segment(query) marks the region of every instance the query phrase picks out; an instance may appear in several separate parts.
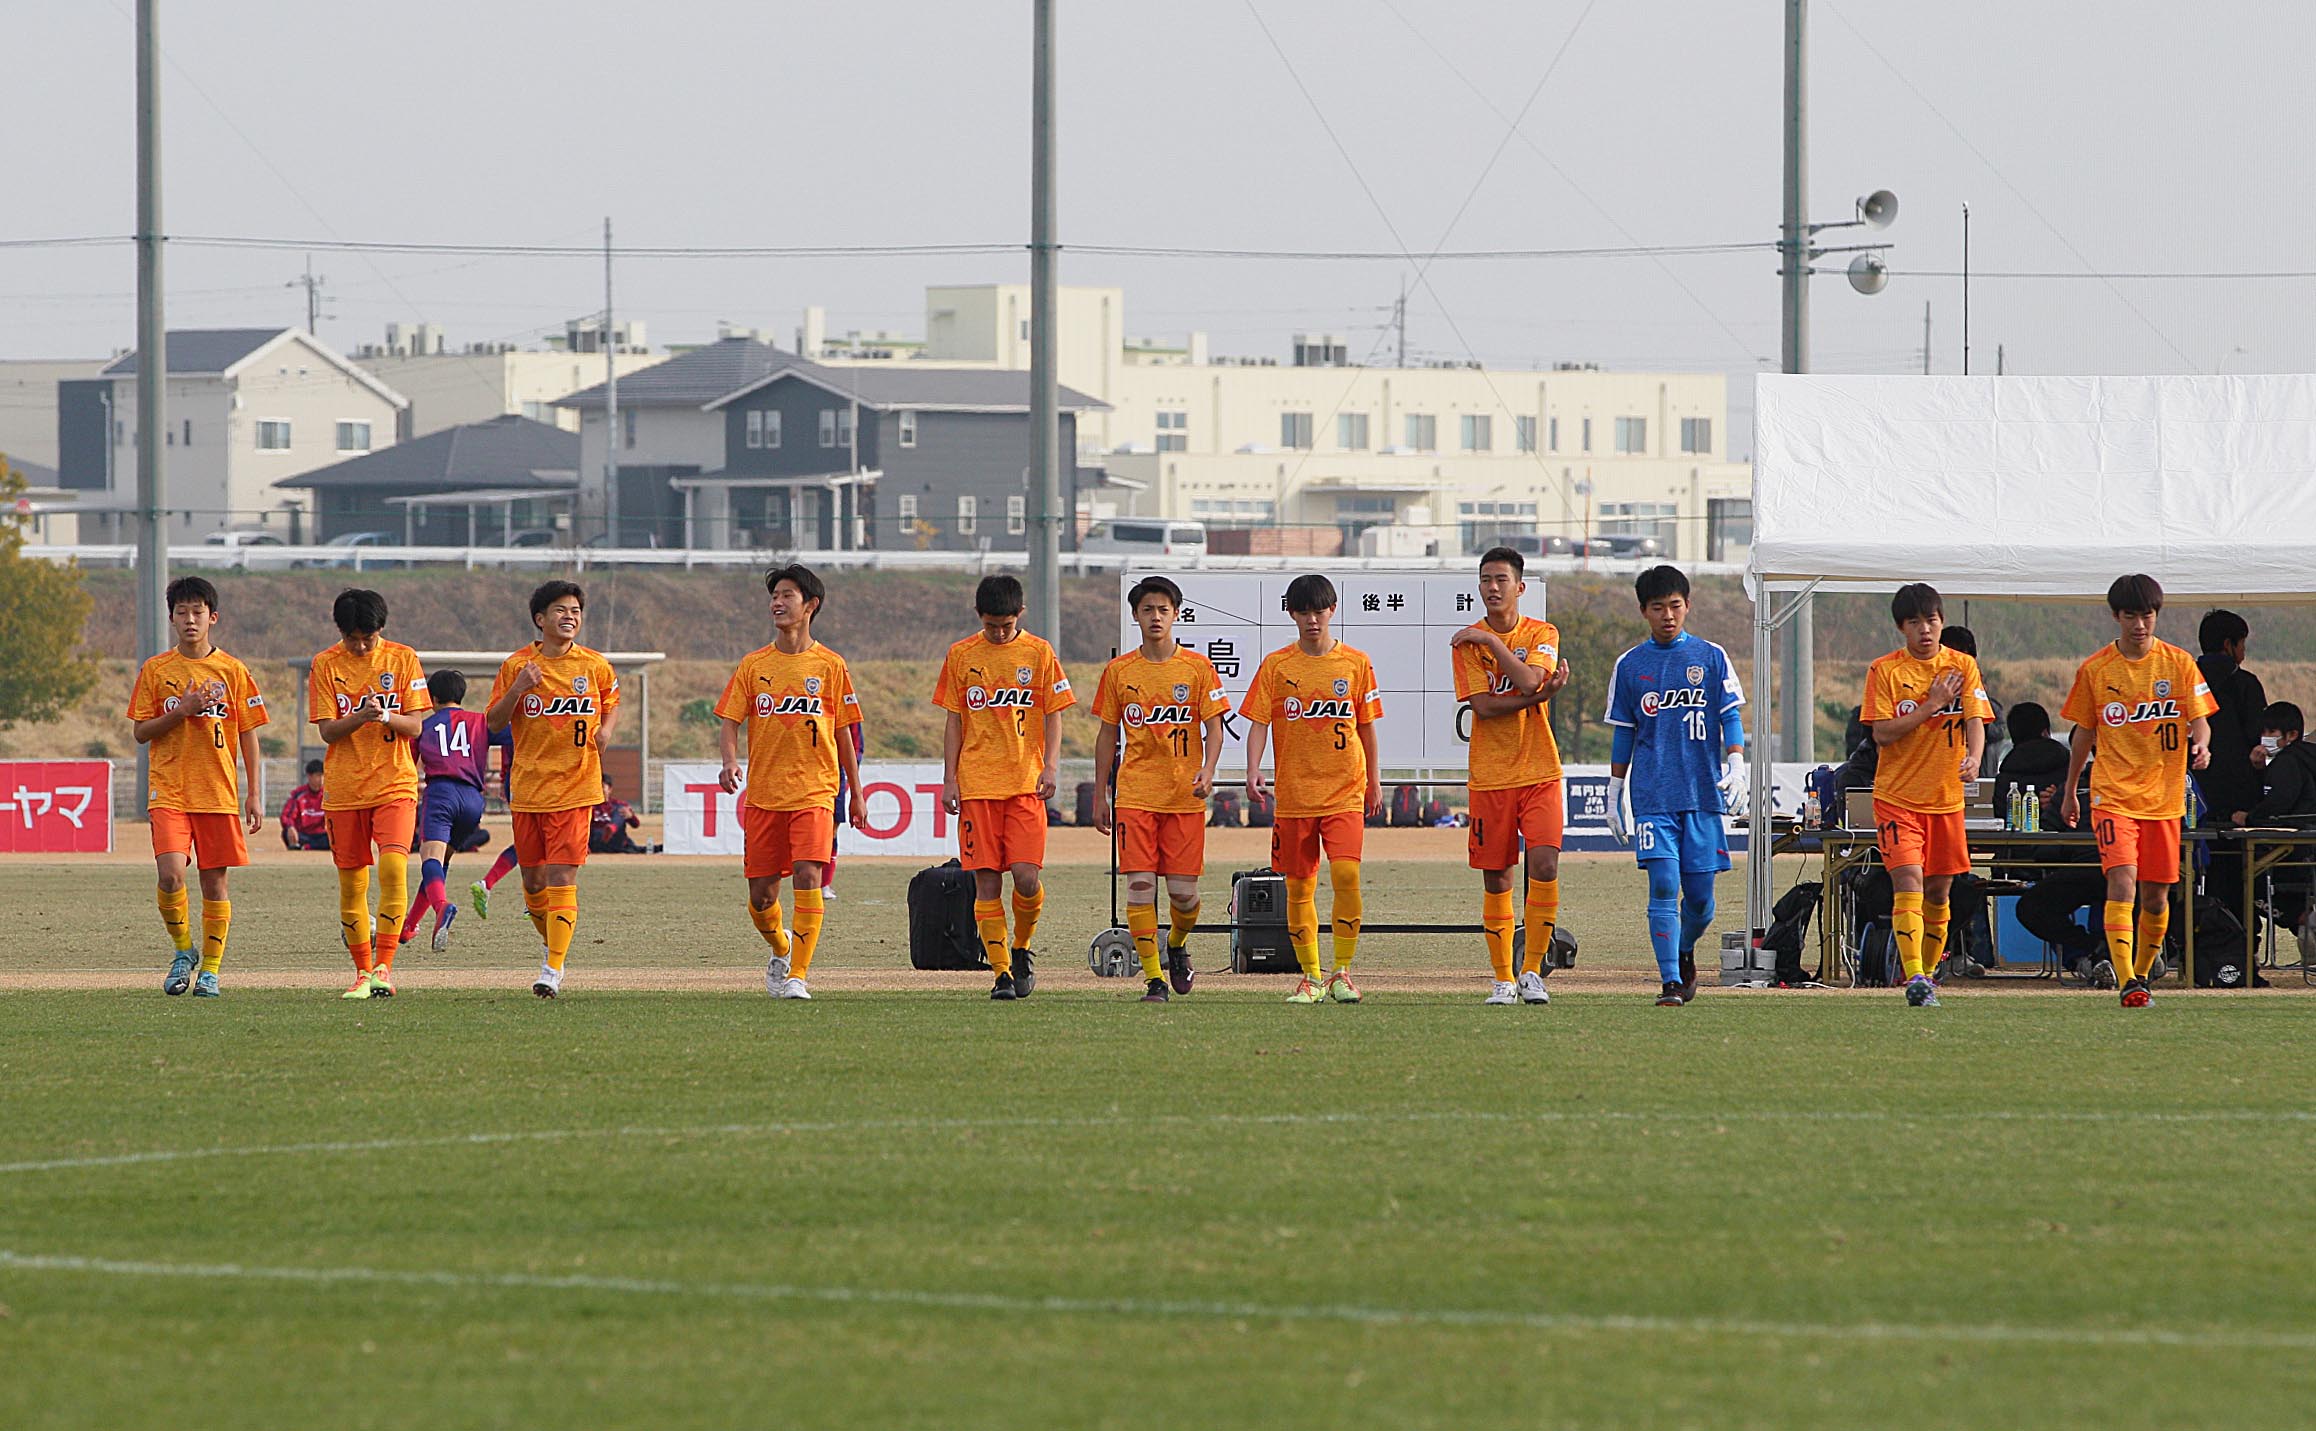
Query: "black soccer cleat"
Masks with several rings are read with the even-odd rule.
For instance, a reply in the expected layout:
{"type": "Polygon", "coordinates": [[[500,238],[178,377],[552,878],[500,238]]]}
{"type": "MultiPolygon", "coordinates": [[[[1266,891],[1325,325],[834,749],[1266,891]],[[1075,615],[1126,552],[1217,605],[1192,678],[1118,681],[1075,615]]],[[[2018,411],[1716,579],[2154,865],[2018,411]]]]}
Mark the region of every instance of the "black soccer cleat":
{"type": "Polygon", "coordinates": [[[1680,1007],[1688,1001],[1680,981],[1665,981],[1655,1002],[1658,1007],[1680,1007]]]}
{"type": "Polygon", "coordinates": [[[1011,954],[1014,971],[1013,980],[1016,998],[1025,999],[1031,996],[1036,983],[1033,953],[1027,949],[1013,949],[1011,954]]]}
{"type": "Polygon", "coordinates": [[[1680,988],[1682,1003],[1694,1001],[1698,991],[1698,974],[1693,952],[1684,952],[1679,955],[1680,988]]]}
{"type": "Polygon", "coordinates": [[[1196,976],[1187,947],[1169,948],[1166,955],[1168,974],[1173,993],[1186,996],[1191,993],[1196,976]]]}
{"type": "Polygon", "coordinates": [[[989,998],[995,1001],[1015,1001],[1018,997],[1016,980],[1010,973],[998,974],[989,998]]]}
{"type": "Polygon", "coordinates": [[[1165,1003],[1169,1001],[1169,992],[1166,980],[1154,977],[1147,980],[1146,991],[1139,1001],[1146,1003],[1165,1003]]]}

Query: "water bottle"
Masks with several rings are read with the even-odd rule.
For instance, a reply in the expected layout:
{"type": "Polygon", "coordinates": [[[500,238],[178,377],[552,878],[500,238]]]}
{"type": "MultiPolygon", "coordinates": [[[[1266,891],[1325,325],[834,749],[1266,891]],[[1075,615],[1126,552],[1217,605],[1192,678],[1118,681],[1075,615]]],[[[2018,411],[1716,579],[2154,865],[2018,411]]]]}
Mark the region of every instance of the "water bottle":
{"type": "Polygon", "coordinates": [[[1805,795],[1804,827],[1812,829],[1821,828],[1823,823],[1823,809],[1819,791],[1813,778],[1808,784],[1805,795]]]}
{"type": "Polygon", "coordinates": [[[2026,819],[2025,828],[2030,832],[2039,832],[2041,828],[2041,798],[2039,790],[2029,790],[2025,806],[2026,819]]]}

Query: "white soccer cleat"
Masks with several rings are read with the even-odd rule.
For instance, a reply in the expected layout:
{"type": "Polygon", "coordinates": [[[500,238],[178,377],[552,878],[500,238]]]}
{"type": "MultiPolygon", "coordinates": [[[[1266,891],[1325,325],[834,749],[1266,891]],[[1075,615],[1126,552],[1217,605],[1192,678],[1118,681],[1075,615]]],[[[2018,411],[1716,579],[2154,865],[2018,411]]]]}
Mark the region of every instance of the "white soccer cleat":
{"type": "Polygon", "coordinates": [[[556,969],[551,965],[543,963],[532,989],[536,996],[543,999],[552,999],[558,996],[562,979],[562,971],[556,969]]]}
{"type": "Polygon", "coordinates": [[[1551,1001],[1543,975],[1536,971],[1527,971],[1520,974],[1517,987],[1518,995],[1522,1002],[1533,1005],[1545,1005],[1551,1001]]]}
{"type": "Polygon", "coordinates": [[[765,981],[767,993],[774,997],[787,997],[784,986],[790,982],[802,982],[790,980],[790,961],[787,956],[775,953],[769,956],[765,968],[765,981]]]}
{"type": "Polygon", "coordinates": [[[1515,984],[1507,981],[1496,981],[1484,1002],[1488,1006],[1508,1006],[1518,1003],[1518,996],[1515,984]]]}
{"type": "Polygon", "coordinates": [[[805,980],[797,977],[785,977],[776,996],[785,999],[804,1000],[809,1001],[812,997],[805,980]]]}

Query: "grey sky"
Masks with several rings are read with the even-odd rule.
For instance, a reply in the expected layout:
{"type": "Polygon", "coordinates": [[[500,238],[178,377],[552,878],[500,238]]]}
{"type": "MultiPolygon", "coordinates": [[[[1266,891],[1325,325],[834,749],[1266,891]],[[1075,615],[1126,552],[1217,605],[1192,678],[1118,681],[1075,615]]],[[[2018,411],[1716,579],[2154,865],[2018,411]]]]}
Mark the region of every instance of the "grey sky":
{"type": "MultiPolygon", "coordinates": [[[[839,6],[696,0],[522,4],[406,0],[385,9],[294,0],[162,0],[171,233],[586,244],[609,212],[623,242],[675,244],[1014,242],[1026,236],[1028,0],[862,0],[839,6]]],[[[1061,0],[1064,242],[1392,250],[1362,178],[1410,248],[1521,248],[1771,240],[1779,212],[1779,27],[1777,0],[1596,0],[1522,126],[1589,200],[1518,139],[1481,175],[1517,113],[1586,6],[1580,0],[1179,0],[1163,6],[1061,0]],[[1254,18],[1258,11],[1350,156],[1348,166],[1254,18]]],[[[1960,283],[1905,273],[1958,267],[1960,203],[1969,200],[1978,271],[2313,269],[2307,152],[2316,106],[2303,66],[2316,48],[2316,8],[2295,0],[2117,1],[2095,8],[2002,0],[1814,0],[1811,192],[1816,218],[1845,218],[1855,195],[1888,186],[1902,197],[1890,289],[1872,300],[1817,279],[1814,339],[1821,371],[1919,371],[1923,301],[1935,303],[1934,366],[1959,367],[1960,283]]],[[[1694,299],[1646,258],[1439,263],[1410,299],[1410,346],[1425,356],[1752,371],[1778,352],[1773,254],[1665,258],[1694,299]]],[[[1987,279],[1972,286],[1973,368],[1991,371],[2000,342],[2014,371],[2288,371],[2316,365],[2316,280],[2163,282],[1987,279]]],[[[10,67],[10,141],[0,153],[0,238],[129,232],[134,219],[130,0],[7,7],[0,50],[41,60],[10,67]]],[[[1133,335],[1209,331],[1217,353],[1282,353],[1296,328],[1349,330],[1355,355],[1370,349],[1408,264],[1064,256],[1065,281],[1123,285],[1133,335]]],[[[719,317],[788,334],[805,303],[825,304],[832,328],[918,330],[924,284],[1023,278],[1025,258],[624,261],[619,305],[660,343],[709,337],[719,317]]],[[[601,305],[595,260],[315,254],[331,295],[323,338],[350,349],[395,320],[439,322],[454,342],[531,339],[601,305]]],[[[131,340],[134,257],[122,247],[0,251],[0,357],[100,355],[131,340]]],[[[301,255],[178,248],[170,261],[172,326],[299,321],[301,255]]]]}

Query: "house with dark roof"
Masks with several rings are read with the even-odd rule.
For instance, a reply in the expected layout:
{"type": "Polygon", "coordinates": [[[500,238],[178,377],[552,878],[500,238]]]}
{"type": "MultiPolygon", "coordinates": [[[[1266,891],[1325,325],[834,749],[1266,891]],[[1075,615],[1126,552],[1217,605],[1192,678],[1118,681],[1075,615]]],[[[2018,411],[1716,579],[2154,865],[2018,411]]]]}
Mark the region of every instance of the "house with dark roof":
{"type": "Polygon", "coordinates": [[[451,427],[281,481],[276,485],[310,494],[319,541],[358,532],[381,531],[403,545],[505,545],[521,532],[545,530],[567,532],[577,484],[578,435],[516,414],[483,421],[451,427]]]}
{"type": "MultiPolygon", "coordinates": [[[[310,536],[305,494],[279,488],[280,480],[393,445],[407,403],[402,396],[301,329],[288,328],[173,330],[166,335],[166,431],[162,434],[169,540],[195,543],[212,531],[236,528],[268,529],[293,542],[310,536]]],[[[125,531],[136,488],[139,355],[133,351],[108,364],[96,377],[58,383],[59,484],[81,495],[85,535],[97,541],[108,526],[125,531]]]]}

